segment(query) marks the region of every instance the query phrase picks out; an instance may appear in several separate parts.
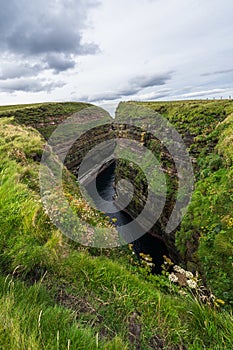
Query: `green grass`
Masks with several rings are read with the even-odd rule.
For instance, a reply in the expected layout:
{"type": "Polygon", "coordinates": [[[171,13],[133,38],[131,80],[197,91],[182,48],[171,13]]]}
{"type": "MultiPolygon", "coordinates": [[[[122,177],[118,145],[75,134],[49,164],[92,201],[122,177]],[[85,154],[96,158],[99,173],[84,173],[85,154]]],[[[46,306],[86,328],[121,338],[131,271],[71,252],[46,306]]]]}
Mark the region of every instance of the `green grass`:
{"type": "Polygon", "coordinates": [[[116,337],[110,341],[103,341],[98,339],[98,333],[89,325],[77,323],[75,313],[68,309],[57,305],[40,283],[30,287],[24,283],[16,281],[16,283],[11,276],[5,278],[1,277],[0,281],[1,290],[0,299],[0,349],[15,349],[19,350],[24,349],[78,349],[82,350],[107,349],[117,350],[126,349],[121,339],[116,337]]]}
{"type": "Polygon", "coordinates": [[[233,112],[233,100],[223,100],[219,101],[215,100],[194,100],[192,101],[182,101],[160,102],[134,102],[120,103],[116,111],[116,119],[120,120],[131,117],[132,119],[139,118],[136,114],[137,106],[143,110],[143,106],[148,111],[152,110],[160,114],[169,120],[169,121],[184,138],[185,142],[188,139],[192,141],[192,145],[189,150],[191,154],[197,158],[201,153],[205,155],[212,151],[216,144],[218,137],[215,131],[216,127],[229,115],[233,112]]]}
{"type": "Polygon", "coordinates": [[[34,127],[47,139],[61,122],[66,118],[70,116],[74,113],[78,112],[85,108],[91,107],[91,104],[85,103],[66,102],[64,103],[54,103],[34,104],[28,105],[6,106],[0,107],[0,118],[9,117],[14,117],[15,121],[21,124],[34,127]]]}
{"type": "MultiPolygon", "coordinates": [[[[37,160],[42,151],[44,140],[39,132],[27,126],[20,125],[18,119],[2,117],[0,121],[0,259],[0,349],[79,349],[132,350],[140,346],[144,350],[159,349],[158,342],[163,343],[163,348],[171,350],[179,349],[183,346],[190,350],[207,349],[211,350],[232,349],[233,322],[232,313],[223,309],[210,307],[202,304],[194,298],[187,288],[184,295],[180,293],[180,288],[176,288],[163,276],[149,276],[140,268],[132,264],[132,257],[127,248],[109,250],[91,249],[85,248],[63,236],[51,223],[44,211],[40,200],[38,180],[39,164],[37,160]]],[[[64,171],[64,192],[72,200],[73,209],[77,209],[75,200],[80,199],[79,190],[70,174],[64,171]]],[[[102,215],[93,212],[97,224],[107,226],[102,215]]],[[[224,194],[228,190],[227,181],[220,184],[224,194]]],[[[29,117],[27,108],[23,113],[25,120],[29,117]]],[[[84,202],[84,209],[81,215],[86,216],[84,202]]],[[[223,176],[229,176],[228,172],[223,176]]]]}
{"type": "Polygon", "coordinates": [[[45,104],[38,103],[36,104],[24,104],[14,105],[10,105],[0,106],[0,112],[16,111],[16,110],[28,108],[41,106],[45,104]]]}

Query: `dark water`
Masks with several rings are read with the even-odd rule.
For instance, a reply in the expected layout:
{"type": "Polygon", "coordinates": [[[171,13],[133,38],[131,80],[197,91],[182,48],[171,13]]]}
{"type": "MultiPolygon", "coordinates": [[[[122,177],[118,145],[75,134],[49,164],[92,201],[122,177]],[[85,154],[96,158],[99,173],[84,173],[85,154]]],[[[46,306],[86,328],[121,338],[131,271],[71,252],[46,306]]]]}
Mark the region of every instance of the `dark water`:
{"type": "MultiPolygon", "coordinates": [[[[99,194],[104,200],[109,202],[105,206],[104,211],[106,215],[110,217],[110,221],[112,218],[116,218],[118,220],[114,224],[117,228],[128,223],[132,221],[132,218],[126,213],[122,211],[118,211],[117,207],[114,205],[114,201],[112,199],[115,193],[114,187],[115,177],[115,164],[112,164],[98,175],[96,181],[96,187],[99,194]],[[112,212],[114,208],[115,213],[109,213],[108,210],[112,212]]],[[[153,259],[155,266],[152,272],[155,273],[161,273],[161,266],[164,260],[163,255],[168,255],[167,249],[163,241],[147,233],[141,237],[133,242],[133,248],[137,256],[139,257],[139,253],[149,254],[153,259]]],[[[94,183],[90,183],[85,187],[91,196],[98,209],[99,207],[100,201],[98,197],[91,195],[92,191],[91,189],[94,183]]]]}

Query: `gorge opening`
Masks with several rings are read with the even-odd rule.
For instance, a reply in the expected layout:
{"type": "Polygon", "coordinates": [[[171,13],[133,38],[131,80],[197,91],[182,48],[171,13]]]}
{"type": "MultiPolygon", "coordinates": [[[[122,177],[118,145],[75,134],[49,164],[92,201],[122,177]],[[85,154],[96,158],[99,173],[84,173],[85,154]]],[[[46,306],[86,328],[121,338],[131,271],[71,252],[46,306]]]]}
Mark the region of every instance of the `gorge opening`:
{"type": "MultiPolygon", "coordinates": [[[[104,210],[105,215],[109,217],[110,222],[118,229],[118,233],[120,227],[127,224],[133,220],[129,214],[122,210],[118,209],[113,200],[114,196],[116,195],[115,186],[115,169],[116,165],[115,162],[111,162],[108,166],[98,173],[96,180],[97,181],[93,180],[85,184],[85,188],[90,196],[98,209],[101,200],[100,198],[104,199],[106,202],[104,210]],[[96,186],[98,194],[97,196],[93,194],[92,187],[96,186]]],[[[154,265],[152,272],[156,274],[161,273],[161,266],[164,261],[163,255],[168,256],[168,251],[166,246],[162,239],[154,236],[148,232],[141,237],[133,242],[132,243],[134,252],[139,259],[140,257],[140,253],[142,253],[150,256],[154,265]]]]}

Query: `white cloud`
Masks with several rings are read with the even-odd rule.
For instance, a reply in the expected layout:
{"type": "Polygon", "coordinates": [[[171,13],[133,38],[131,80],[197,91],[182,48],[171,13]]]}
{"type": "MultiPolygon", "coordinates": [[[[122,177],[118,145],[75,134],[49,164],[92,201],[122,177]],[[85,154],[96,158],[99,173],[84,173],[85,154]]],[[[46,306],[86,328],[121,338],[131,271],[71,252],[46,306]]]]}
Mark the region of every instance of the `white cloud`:
{"type": "Polygon", "coordinates": [[[49,96],[46,91],[31,94],[29,90],[24,93],[20,92],[0,94],[1,104],[38,101],[82,99],[95,100],[104,107],[112,111],[115,105],[122,99],[161,99],[215,97],[233,95],[233,43],[232,39],[233,25],[232,19],[233,5],[232,0],[224,0],[220,2],[216,0],[143,0],[139,1],[127,0],[103,0],[98,7],[96,1],[70,0],[49,1],[50,6],[46,7],[45,0],[39,0],[42,5],[37,15],[31,13],[36,10],[36,5],[31,3],[27,7],[22,5],[29,4],[29,0],[9,0],[2,8],[2,21],[0,25],[5,28],[0,35],[0,46],[2,50],[11,50],[11,67],[3,67],[0,73],[0,79],[31,78],[39,75],[40,79],[47,79],[51,85],[51,92],[49,96]],[[22,7],[21,16],[6,17],[7,11],[13,12],[13,3],[16,9],[22,7]],[[27,62],[17,60],[17,55],[27,55],[27,62]],[[157,79],[168,72],[170,72],[170,79],[157,79]],[[55,89],[61,80],[65,85],[55,89]],[[82,55],[89,52],[97,54],[87,56],[82,55]],[[42,16],[44,27],[39,27],[42,16]],[[15,21],[14,27],[10,21],[15,21]]]}

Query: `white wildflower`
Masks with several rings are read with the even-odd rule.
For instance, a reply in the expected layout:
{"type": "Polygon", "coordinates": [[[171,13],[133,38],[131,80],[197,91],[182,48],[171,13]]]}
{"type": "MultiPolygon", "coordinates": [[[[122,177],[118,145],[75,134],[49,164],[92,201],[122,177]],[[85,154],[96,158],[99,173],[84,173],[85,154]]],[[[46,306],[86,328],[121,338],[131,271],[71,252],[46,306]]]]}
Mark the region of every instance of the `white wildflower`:
{"type": "Polygon", "coordinates": [[[189,279],[188,281],[187,279],[187,284],[191,289],[195,289],[197,287],[197,283],[193,280],[189,279]]]}
{"type": "Polygon", "coordinates": [[[191,273],[193,272],[187,271],[185,273],[186,278],[190,279],[194,278],[193,274],[191,273]]]}
{"type": "Polygon", "coordinates": [[[154,267],[154,263],[148,262],[147,263],[146,262],[147,266],[154,267]]]}
{"type": "Polygon", "coordinates": [[[187,293],[183,290],[179,290],[178,292],[180,295],[187,296],[187,293]]]}
{"type": "Polygon", "coordinates": [[[175,283],[176,282],[178,281],[178,277],[173,273],[169,274],[169,277],[168,277],[170,281],[175,283]]]}
{"type": "Polygon", "coordinates": [[[184,274],[185,276],[186,271],[184,269],[177,265],[176,265],[173,267],[174,271],[175,271],[181,274],[184,274]]]}

